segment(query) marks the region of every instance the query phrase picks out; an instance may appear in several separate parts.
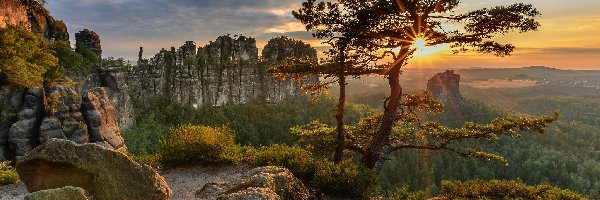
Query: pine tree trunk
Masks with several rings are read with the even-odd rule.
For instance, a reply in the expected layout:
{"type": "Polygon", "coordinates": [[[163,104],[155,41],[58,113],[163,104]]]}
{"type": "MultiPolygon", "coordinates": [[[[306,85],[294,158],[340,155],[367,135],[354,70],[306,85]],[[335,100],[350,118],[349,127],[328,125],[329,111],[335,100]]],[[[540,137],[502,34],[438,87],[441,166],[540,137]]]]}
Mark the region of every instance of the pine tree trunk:
{"type": "Polygon", "coordinates": [[[339,163],[343,160],[343,152],[345,145],[345,138],[344,121],[345,103],[345,99],[346,77],[342,74],[339,78],[339,93],[338,103],[335,116],[337,125],[336,131],[337,131],[336,147],[334,157],[334,162],[339,163]]]}
{"type": "Polygon", "coordinates": [[[384,108],[384,114],[381,120],[381,125],[377,133],[369,146],[366,150],[363,156],[363,162],[364,166],[370,169],[375,169],[378,163],[381,159],[383,155],[383,150],[389,139],[394,122],[397,115],[397,109],[402,93],[402,88],[399,81],[400,75],[400,69],[403,63],[401,63],[393,68],[389,73],[388,79],[390,88],[390,95],[384,108]]]}

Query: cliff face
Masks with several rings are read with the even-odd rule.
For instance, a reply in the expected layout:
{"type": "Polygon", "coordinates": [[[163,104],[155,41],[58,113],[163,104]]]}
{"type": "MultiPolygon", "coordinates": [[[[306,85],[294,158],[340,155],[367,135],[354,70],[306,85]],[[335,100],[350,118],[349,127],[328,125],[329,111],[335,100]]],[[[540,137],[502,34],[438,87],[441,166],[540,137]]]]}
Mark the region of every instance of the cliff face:
{"type": "MultiPolygon", "coordinates": [[[[291,57],[317,59],[317,53],[315,49],[304,43],[302,41],[291,39],[287,37],[278,37],[270,40],[264,48],[262,52],[263,62],[263,69],[281,64],[291,57]]],[[[271,76],[268,76],[266,82],[269,87],[267,87],[266,98],[269,101],[279,101],[289,96],[294,96],[300,94],[300,88],[302,85],[297,83],[290,78],[283,80],[279,80],[271,76]]],[[[303,83],[314,83],[319,82],[319,77],[317,76],[304,78],[303,83]]]]}
{"type": "Polygon", "coordinates": [[[66,26],[62,21],[54,19],[42,5],[33,0],[1,0],[0,5],[0,29],[9,26],[16,26],[24,28],[38,34],[42,34],[47,41],[55,41],[64,40],[68,41],[69,37],[66,26]]]}
{"type": "MultiPolygon", "coordinates": [[[[270,66],[281,63],[291,56],[309,56],[316,59],[316,50],[304,43],[286,38],[273,38],[263,51],[264,62],[259,62],[258,50],[255,39],[243,36],[233,37],[228,35],[219,37],[205,46],[197,48],[195,43],[191,41],[176,49],[167,50],[163,49],[151,59],[147,60],[142,59],[143,49],[140,49],[140,59],[137,66],[130,74],[131,88],[130,93],[133,98],[143,101],[147,97],[158,95],[164,95],[188,105],[200,106],[205,105],[222,105],[228,103],[243,103],[251,100],[278,101],[290,96],[300,95],[299,86],[291,81],[280,81],[273,78],[266,70],[270,66]]],[[[314,78],[309,81],[318,81],[318,78],[314,78]]]]}

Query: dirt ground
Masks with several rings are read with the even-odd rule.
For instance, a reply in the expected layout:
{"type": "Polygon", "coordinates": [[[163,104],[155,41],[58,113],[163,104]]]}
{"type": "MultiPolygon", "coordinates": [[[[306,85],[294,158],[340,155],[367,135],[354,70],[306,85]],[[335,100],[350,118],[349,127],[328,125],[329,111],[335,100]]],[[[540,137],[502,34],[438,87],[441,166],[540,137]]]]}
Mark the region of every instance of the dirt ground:
{"type": "MultiPolygon", "coordinates": [[[[194,197],[195,192],[203,187],[207,182],[229,182],[238,178],[245,172],[249,170],[250,166],[243,164],[244,165],[219,167],[191,167],[168,169],[159,169],[158,171],[166,180],[169,186],[173,191],[172,200],[194,199],[199,199],[194,197]]],[[[19,183],[5,186],[0,186],[0,200],[23,200],[28,191],[22,182],[19,183]]]]}

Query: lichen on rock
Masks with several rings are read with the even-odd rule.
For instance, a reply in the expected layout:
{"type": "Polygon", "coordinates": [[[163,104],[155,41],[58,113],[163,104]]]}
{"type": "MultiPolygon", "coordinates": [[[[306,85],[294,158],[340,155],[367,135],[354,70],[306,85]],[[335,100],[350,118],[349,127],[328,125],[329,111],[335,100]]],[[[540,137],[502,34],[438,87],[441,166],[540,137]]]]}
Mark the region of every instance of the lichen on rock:
{"type": "Polygon", "coordinates": [[[117,199],[140,199],[159,200],[168,199],[172,192],[164,178],[148,166],[135,163],[124,154],[93,144],[78,145],[71,141],[56,139],[50,139],[27,154],[22,160],[17,163],[17,171],[21,179],[25,184],[29,192],[33,192],[50,189],[60,188],[66,186],[74,186],[83,188],[95,199],[101,200],[106,199],[110,200],[117,199]]]}

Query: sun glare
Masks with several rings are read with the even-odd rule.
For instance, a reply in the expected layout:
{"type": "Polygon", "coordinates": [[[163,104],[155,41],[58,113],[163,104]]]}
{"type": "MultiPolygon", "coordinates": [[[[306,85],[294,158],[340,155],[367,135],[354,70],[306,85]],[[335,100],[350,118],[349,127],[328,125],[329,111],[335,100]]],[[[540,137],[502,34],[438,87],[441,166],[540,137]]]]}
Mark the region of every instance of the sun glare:
{"type": "Polygon", "coordinates": [[[414,56],[425,56],[430,55],[437,52],[444,50],[444,47],[442,46],[430,46],[428,43],[427,39],[420,37],[418,37],[413,40],[412,48],[416,49],[414,56]]]}

